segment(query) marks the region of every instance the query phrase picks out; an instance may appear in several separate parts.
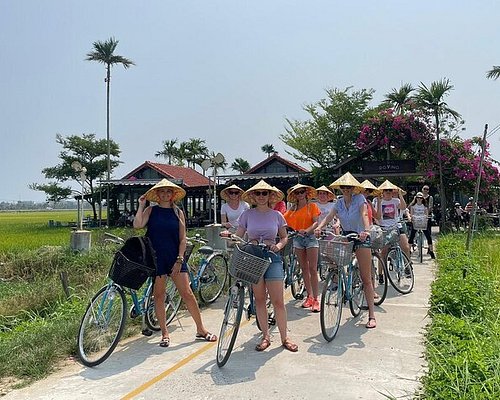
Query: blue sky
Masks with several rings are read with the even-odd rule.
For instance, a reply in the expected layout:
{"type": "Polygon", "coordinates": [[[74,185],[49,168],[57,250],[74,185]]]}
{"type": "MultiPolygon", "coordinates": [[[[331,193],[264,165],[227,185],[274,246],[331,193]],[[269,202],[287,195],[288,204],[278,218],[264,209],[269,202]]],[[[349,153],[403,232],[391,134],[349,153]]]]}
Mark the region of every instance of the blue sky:
{"type": "MultiPolygon", "coordinates": [[[[498,17],[500,13],[500,1],[421,1],[417,2],[385,1],[241,1],[235,0],[175,1],[135,1],[1,0],[0,5],[0,166],[3,172],[0,201],[45,200],[45,194],[28,189],[29,182],[45,183],[41,169],[57,164],[60,147],[55,142],[55,136],[89,133],[106,138],[104,66],[83,60],[95,41],[114,37],[120,41],[116,53],[132,60],[138,65],[127,70],[117,66],[112,70],[111,93],[111,137],[120,144],[123,164],[116,170],[115,177],[119,178],[146,160],[155,160],[154,153],[161,149],[163,140],[177,138],[182,141],[195,137],[204,138],[210,149],[224,154],[230,163],[239,156],[254,164],[266,157],[259,147],[270,142],[286,158],[285,147],[278,137],[285,131],[286,119],[307,119],[303,106],[324,98],[326,88],[374,88],[374,105],[378,104],[387,92],[407,82],[415,86],[447,77],[455,88],[446,100],[466,121],[464,137],[481,135],[486,122],[493,128],[500,123],[500,82],[486,79],[486,71],[500,64],[498,17]]],[[[490,137],[492,156],[500,161],[500,134],[490,137]]]]}

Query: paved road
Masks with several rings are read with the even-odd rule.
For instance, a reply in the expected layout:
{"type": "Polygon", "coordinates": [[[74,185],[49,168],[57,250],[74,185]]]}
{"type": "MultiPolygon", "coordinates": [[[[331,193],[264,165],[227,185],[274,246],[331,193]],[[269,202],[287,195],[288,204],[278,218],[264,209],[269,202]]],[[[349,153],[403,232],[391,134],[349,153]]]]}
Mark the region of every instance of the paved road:
{"type": "MultiPolygon", "coordinates": [[[[428,301],[434,270],[432,260],[426,255],[423,264],[415,263],[416,286],[411,294],[402,296],[389,287],[388,297],[377,313],[378,328],[366,330],[367,312],[355,319],[351,317],[348,308],[344,309],[342,325],[335,339],[327,344],[320,333],[319,316],[300,308],[300,303],[290,299],[287,305],[289,317],[290,336],[299,344],[299,353],[290,353],[280,347],[279,334],[275,333],[271,347],[261,354],[253,350],[259,339],[255,321],[244,322],[231,358],[224,368],[219,369],[215,363],[216,346],[194,340],[195,328],[189,316],[183,315],[171,327],[171,346],[167,349],[158,347],[159,335],[148,338],[141,336],[124,341],[107,361],[95,368],[86,368],[73,361],[67,363],[64,368],[46,379],[30,386],[7,394],[3,399],[124,399],[217,399],[221,398],[252,399],[260,398],[291,399],[325,398],[332,395],[337,399],[386,399],[390,395],[400,398],[409,398],[419,387],[418,377],[426,370],[423,355],[423,328],[429,321],[427,317],[428,301]]],[[[223,299],[203,311],[203,316],[208,329],[218,333],[222,316],[223,299]]]]}

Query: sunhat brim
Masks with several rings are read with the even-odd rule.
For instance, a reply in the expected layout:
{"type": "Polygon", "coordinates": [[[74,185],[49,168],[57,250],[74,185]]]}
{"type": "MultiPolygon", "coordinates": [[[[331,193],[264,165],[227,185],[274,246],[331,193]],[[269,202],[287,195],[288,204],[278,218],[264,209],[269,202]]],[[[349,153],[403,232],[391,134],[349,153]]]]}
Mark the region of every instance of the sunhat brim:
{"type": "Polygon", "coordinates": [[[324,185],[316,189],[316,191],[319,197],[319,192],[326,192],[328,197],[329,202],[330,201],[335,199],[336,197],[335,195],[329,188],[324,185]]]}
{"type": "Polygon", "coordinates": [[[287,190],[287,199],[288,201],[293,203],[297,202],[296,191],[301,189],[305,189],[306,191],[306,195],[309,200],[317,197],[317,192],[315,188],[311,186],[307,185],[299,184],[297,184],[287,190]]]}
{"type": "Polygon", "coordinates": [[[353,193],[360,193],[363,188],[359,182],[353,175],[348,172],[347,172],[336,180],[331,184],[329,186],[330,188],[335,189],[340,189],[341,186],[351,186],[354,188],[353,193]]]}
{"type": "Polygon", "coordinates": [[[281,191],[273,186],[269,185],[268,183],[263,180],[260,180],[259,182],[243,193],[242,198],[244,201],[252,205],[256,205],[256,202],[255,197],[253,194],[254,191],[259,190],[263,191],[265,190],[270,192],[275,193],[279,196],[280,196],[281,191]]]}
{"type": "Polygon", "coordinates": [[[241,196],[244,192],[245,191],[236,185],[234,184],[230,186],[225,188],[220,192],[220,196],[223,200],[227,201],[229,200],[229,196],[228,192],[232,190],[239,190],[241,196]]]}
{"type": "Polygon", "coordinates": [[[173,202],[177,202],[184,198],[187,192],[182,188],[166,179],[163,179],[155,185],[145,193],[145,199],[151,202],[160,203],[160,199],[156,190],[162,188],[168,188],[173,190],[172,200],[173,202]]]}

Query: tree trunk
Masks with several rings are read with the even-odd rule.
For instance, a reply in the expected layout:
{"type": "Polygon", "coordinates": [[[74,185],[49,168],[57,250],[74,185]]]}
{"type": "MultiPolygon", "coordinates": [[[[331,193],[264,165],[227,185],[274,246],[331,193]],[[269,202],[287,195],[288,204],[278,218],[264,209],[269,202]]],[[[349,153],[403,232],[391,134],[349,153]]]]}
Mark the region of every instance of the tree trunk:
{"type": "Polygon", "coordinates": [[[444,231],[442,229],[445,225],[446,219],[447,221],[446,214],[446,199],[445,190],[442,171],[441,148],[440,139],[439,114],[437,109],[435,112],[436,128],[437,146],[438,166],[439,172],[439,188],[440,200],[441,216],[440,231],[444,231]]]}
{"type": "Polygon", "coordinates": [[[107,102],[106,123],[106,127],[107,149],[107,181],[108,181],[106,194],[107,220],[107,226],[110,227],[110,222],[109,218],[110,214],[109,212],[110,194],[109,182],[110,180],[110,105],[109,107],[110,101],[110,64],[107,64],[107,76],[106,80],[107,86],[107,102]]]}

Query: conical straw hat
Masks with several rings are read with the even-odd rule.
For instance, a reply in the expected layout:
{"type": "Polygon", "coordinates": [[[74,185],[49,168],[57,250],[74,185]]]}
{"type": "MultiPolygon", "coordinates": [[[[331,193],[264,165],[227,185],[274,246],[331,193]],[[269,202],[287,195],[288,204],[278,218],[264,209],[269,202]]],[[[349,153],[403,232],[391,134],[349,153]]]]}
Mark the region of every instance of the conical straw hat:
{"type": "Polygon", "coordinates": [[[293,203],[297,202],[296,191],[300,189],[305,189],[307,198],[309,200],[314,198],[317,197],[316,189],[313,187],[308,185],[304,185],[299,183],[295,185],[287,190],[287,199],[288,201],[293,203]]]}
{"type": "Polygon", "coordinates": [[[236,185],[234,184],[228,187],[227,187],[220,192],[220,196],[223,200],[228,201],[229,199],[228,191],[235,190],[236,190],[240,191],[240,195],[242,195],[244,192],[245,191],[236,185]]]}
{"type": "Polygon", "coordinates": [[[182,188],[166,179],[163,179],[155,185],[145,193],[146,200],[158,203],[161,202],[156,190],[162,188],[169,188],[173,190],[172,202],[176,202],[184,198],[187,192],[182,188]]]}
{"type": "Polygon", "coordinates": [[[330,201],[335,199],[336,197],[334,193],[328,188],[324,185],[316,189],[316,191],[319,192],[321,191],[329,193],[328,194],[328,200],[330,201]]]}
{"type": "Polygon", "coordinates": [[[371,195],[378,197],[381,193],[381,192],[372,182],[367,179],[361,183],[361,185],[363,188],[363,189],[367,190],[371,189],[372,190],[371,195]]]}
{"type": "Polygon", "coordinates": [[[259,182],[243,193],[242,197],[242,201],[243,200],[252,205],[256,204],[255,198],[252,192],[258,190],[267,190],[267,191],[276,193],[279,197],[280,193],[279,189],[275,188],[275,187],[270,185],[266,182],[264,180],[260,180],[259,182]]]}
{"type": "Polygon", "coordinates": [[[351,173],[347,172],[331,184],[329,186],[330,188],[335,189],[340,189],[340,186],[350,186],[354,187],[353,193],[358,193],[360,192],[362,188],[360,183],[359,182],[351,173]]]}
{"type": "Polygon", "coordinates": [[[271,192],[272,195],[275,196],[275,201],[278,202],[283,200],[285,196],[283,192],[275,186],[271,186],[276,190],[275,192],[271,192]]]}
{"type": "Polygon", "coordinates": [[[385,180],[377,189],[382,191],[386,189],[389,190],[398,190],[399,188],[399,187],[395,185],[391,182],[389,180],[385,180]]]}

